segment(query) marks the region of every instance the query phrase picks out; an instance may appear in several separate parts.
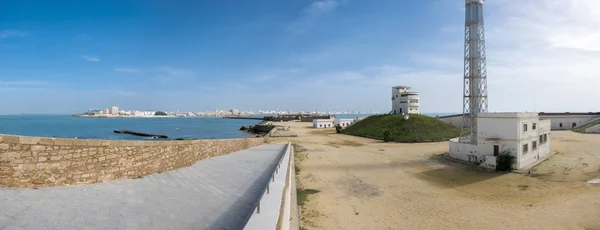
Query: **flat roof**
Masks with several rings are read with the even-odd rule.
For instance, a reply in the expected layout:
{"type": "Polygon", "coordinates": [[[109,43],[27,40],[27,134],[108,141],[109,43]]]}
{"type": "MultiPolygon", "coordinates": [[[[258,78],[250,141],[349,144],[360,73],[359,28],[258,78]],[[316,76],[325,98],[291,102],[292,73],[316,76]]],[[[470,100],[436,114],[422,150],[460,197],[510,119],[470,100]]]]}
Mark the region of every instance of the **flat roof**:
{"type": "Polygon", "coordinates": [[[510,118],[530,117],[538,117],[538,113],[536,112],[488,112],[486,113],[481,113],[477,116],[483,118],[505,118],[512,117],[510,118]]]}
{"type": "Polygon", "coordinates": [[[402,88],[411,89],[411,87],[409,86],[394,86],[391,88],[396,89],[402,88]]]}

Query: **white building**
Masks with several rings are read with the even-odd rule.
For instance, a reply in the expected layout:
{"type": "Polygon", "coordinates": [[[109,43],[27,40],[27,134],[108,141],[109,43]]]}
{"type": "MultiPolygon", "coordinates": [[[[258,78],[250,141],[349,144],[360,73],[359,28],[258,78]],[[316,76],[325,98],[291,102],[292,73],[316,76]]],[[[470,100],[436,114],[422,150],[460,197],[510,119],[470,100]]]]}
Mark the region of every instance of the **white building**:
{"type": "Polygon", "coordinates": [[[343,128],[347,127],[353,124],[356,120],[357,119],[347,118],[349,119],[341,118],[336,118],[334,124],[334,126],[340,125],[343,128]]]}
{"type": "Polygon", "coordinates": [[[460,143],[458,138],[450,140],[449,151],[449,156],[453,158],[465,161],[477,163],[482,167],[495,168],[496,162],[496,157],[501,153],[506,152],[516,157],[516,161],[512,168],[519,169],[534,163],[544,157],[550,154],[550,139],[551,125],[550,120],[540,120],[537,113],[481,113],[477,119],[477,145],[473,145],[469,143],[460,143]]]}
{"type": "Polygon", "coordinates": [[[411,87],[405,86],[396,86],[392,88],[392,114],[401,114],[405,113],[410,114],[421,114],[419,109],[420,105],[419,99],[420,100],[418,92],[411,91],[411,87]]]}
{"type": "Polygon", "coordinates": [[[118,107],[116,106],[111,106],[110,109],[110,114],[114,115],[118,115],[119,113],[118,107]]]}
{"type": "Polygon", "coordinates": [[[330,119],[314,119],[313,122],[313,128],[329,128],[334,127],[334,121],[330,119]]]}

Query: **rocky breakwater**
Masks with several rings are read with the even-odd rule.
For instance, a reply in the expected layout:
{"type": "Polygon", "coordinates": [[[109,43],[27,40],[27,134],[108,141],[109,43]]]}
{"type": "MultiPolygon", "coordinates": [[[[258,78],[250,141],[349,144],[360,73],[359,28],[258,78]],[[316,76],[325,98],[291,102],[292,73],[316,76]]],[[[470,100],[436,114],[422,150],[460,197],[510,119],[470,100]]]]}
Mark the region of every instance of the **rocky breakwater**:
{"type": "Polygon", "coordinates": [[[141,177],[152,174],[189,166],[202,159],[221,155],[257,146],[265,142],[264,138],[225,139],[213,140],[148,141],[96,140],[32,137],[8,135],[0,135],[0,187],[47,187],[73,185],[79,185],[141,177]]]}

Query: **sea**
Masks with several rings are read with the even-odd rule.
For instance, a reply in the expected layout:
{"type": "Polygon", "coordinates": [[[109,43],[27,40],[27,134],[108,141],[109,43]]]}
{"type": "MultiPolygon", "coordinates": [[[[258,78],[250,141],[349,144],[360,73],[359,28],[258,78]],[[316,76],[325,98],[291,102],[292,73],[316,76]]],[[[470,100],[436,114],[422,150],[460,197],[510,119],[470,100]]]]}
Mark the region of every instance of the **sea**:
{"type": "MultiPolygon", "coordinates": [[[[247,132],[238,131],[240,127],[254,125],[260,122],[259,120],[227,119],[212,117],[180,117],[158,118],[90,118],[74,117],[70,115],[0,115],[0,133],[5,134],[46,137],[115,140],[146,140],[152,138],[131,135],[114,133],[113,130],[129,130],[146,133],[167,135],[171,139],[181,138],[202,139],[217,139],[242,138],[250,136],[247,132]]],[[[337,114],[337,118],[353,118],[369,116],[371,114],[337,114]]],[[[443,116],[451,113],[431,113],[426,115],[434,117],[438,115],[443,116]]]]}

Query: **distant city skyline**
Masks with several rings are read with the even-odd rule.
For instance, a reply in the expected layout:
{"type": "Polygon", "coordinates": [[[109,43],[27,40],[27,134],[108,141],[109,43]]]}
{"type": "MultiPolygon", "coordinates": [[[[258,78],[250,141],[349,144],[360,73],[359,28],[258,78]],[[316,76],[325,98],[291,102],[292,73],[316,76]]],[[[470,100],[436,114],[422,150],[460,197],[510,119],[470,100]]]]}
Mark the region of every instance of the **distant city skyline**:
{"type": "MultiPolygon", "coordinates": [[[[72,114],[91,107],[106,107],[114,104],[134,110],[207,111],[217,108],[303,110],[329,110],[390,111],[390,87],[397,85],[408,85],[420,93],[420,108],[422,113],[460,113],[462,106],[464,1],[448,0],[414,1],[381,0],[376,2],[351,0],[229,1],[185,1],[179,4],[157,1],[128,1],[106,0],[72,1],[28,1],[6,0],[0,2],[0,70],[0,114],[72,114]]],[[[576,111],[581,112],[598,111],[600,59],[600,16],[600,0],[513,1],[494,0],[486,2],[486,36],[488,73],[489,111],[576,111]]]]}

